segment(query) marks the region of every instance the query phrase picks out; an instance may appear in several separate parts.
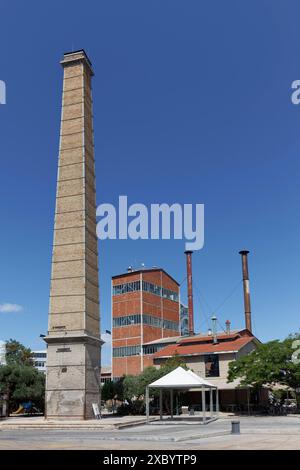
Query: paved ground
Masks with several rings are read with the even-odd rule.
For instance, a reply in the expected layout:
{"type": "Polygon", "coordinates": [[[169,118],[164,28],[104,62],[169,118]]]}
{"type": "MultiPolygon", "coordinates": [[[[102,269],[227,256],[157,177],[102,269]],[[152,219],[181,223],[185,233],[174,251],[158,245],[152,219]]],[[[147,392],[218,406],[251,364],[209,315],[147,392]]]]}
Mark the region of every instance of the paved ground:
{"type": "MultiPolygon", "coordinates": [[[[146,420],[145,416],[117,416],[109,415],[100,420],[93,419],[91,420],[67,420],[63,421],[59,420],[45,420],[43,416],[28,416],[20,415],[18,416],[12,416],[4,420],[0,420],[0,429],[23,429],[28,428],[32,429],[39,428],[39,429],[46,428],[76,428],[80,429],[84,428],[99,429],[113,429],[139,423],[144,423],[146,420]]],[[[159,418],[154,417],[151,420],[159,418]]]]}
{"type": "Polygon", "coordinates": [[[219,449],[300,449],[300,417],[243,417],[239,419],[241,423],[241,435],[230,435],[231,419],[220,419],[206,426],[176,423],[171,425],[153,424],[129,428],[121,430],[90,430],[86,429],[78,430],[54,430],[42,429],[10,430],[1,428],[0,435],[0,449],[102,449],[106,450],[115,449],[164,449],[168,450],[219,449]]]}

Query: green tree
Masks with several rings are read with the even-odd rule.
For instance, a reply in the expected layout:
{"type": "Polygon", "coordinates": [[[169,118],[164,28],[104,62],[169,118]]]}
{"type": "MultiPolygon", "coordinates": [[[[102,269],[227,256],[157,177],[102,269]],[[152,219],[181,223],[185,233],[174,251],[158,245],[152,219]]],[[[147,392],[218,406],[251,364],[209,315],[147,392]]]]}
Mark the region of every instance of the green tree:
{"type": "Polygon", "coordinates": [[[9,412],[16,411],[20,403],[31,401],[34,406],[42,412],[44,408],[45,380],[44,374],[40,373],[38,370],[31,366],[12,364],[5,365],[0,366],[0,393],[7,398],[9,407],[9,412]]]}
{"type": "Polygon", "coordinates": [[[159,368],[160,373],[160,377],[161,377],[174,370],[178,367],[181,367],[187,370],[188,368],[183,358],[178,355],[176,355],[168,359],[162,364],[160,370],[159,368]]]}
{"type": "MultiPolygon", "coordinates": [[[[174,356],[163,363],[159,369],[153,366],[146,367],[140,375],[136,376],[128,375],[130,376],[125,376],[123,384],[124,386],[124,398],[130,401],[134,399],[139,400],[144,397],[146,386],[157,380],[170,372],[180,366],[184,368],[187,368],[185,363],[180,356],[174,356]]],[[[152,389],[151,394],[155,396],[159,394],[159,391],[152,389]]]]}
{"type": "MultiPolygon", "coordinates": [[[[295,350],[293,346],[294,341],[300,339],[300,335],[291,335],[283,341],[274,340],[264,344],[260,344],[257,348],[249,354],[241,357],[229,364],[228,378],[228,382],[232,382],[236,379],[240,379],[241,385],[253,387],[257,389],[264,385],[269,385],[280,384],[288,386],[296,391],[300,386],[300,365],[291,359],[295,350]]],[[[299,402],[299,393],[298,395],[298,404],[299,402]]]]}
{"type": "Polygon", "coordinates": [[[123,379],[121,379],[117,381],[112,381],[104,383],[103,387],[101,389],[101,399],[105,401],[109,400],[118,399],[120,400],[123,399],[123,379]]]}
{"type": "Polygon", "coordinates": [[[11,364],[29,366],[34,366],[32,351],[28,348],[27,348],[19,342],[14,339],[10,339],[10,340],[6,342],[6,361],[8,365],[11,364]]]}
{"type": "Polygon", "coordinates": [[[125,376],[123,384],[124,388],[124,396],[127,400],[131,401],[135,399],[139,401],[143,395],[144,397],[146,386],[161,377],[160,370],[155,368],[154,366],[150,366],[145,368],[143,372],[137,376],[128,375],[130,376],[125,376]]]}

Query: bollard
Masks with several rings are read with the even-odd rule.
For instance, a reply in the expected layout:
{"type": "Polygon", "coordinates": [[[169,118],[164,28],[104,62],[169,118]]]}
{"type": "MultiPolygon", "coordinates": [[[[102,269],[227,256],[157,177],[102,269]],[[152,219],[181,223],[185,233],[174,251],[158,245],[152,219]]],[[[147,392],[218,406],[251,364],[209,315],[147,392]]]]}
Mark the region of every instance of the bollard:
{"type": "Polygon", "coordinates": [[[231,434],[240,434],[240,421],[231,421],[231,434]]]}

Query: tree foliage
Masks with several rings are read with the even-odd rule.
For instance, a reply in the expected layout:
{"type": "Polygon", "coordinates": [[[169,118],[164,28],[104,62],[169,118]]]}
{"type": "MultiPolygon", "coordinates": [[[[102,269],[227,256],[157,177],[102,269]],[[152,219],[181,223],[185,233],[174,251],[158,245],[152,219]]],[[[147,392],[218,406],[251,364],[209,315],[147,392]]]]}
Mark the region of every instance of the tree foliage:
{"type": "Polygon", "coordinates": [[[123,383],[124,389],[124,398],[130,401],[134,399],[139,400],[145,393],[146,386],[161,377],[160,370],[155,368],[154,366],[150,366],[145,368],[143,372],[137,376],[128,375],[130,376],[125,376],[123,383]]]}
{"type": "Polygon", "coordinates": [[[103,387],[101,389],[101,399],[105,401],[110,400],[116,399],[120,400],[123,399],[123,379],[121,379],[117,381],[112,381],[104,383],[103,387]]]}
{"type": "MultiPolygon", "coordinates": [[[[174,356],[163,363],[159,369],[153,366],[146,367],[140,375],[136,376],[128,375],[130,376],[125,376],[123,383],[124,391],[124,398],[130,401],[134,399],[140,400],[139,399],[144,396],[145,392],[146,386],[162,377],[175,369],[180,366],[184,368],[187,368],[182,358],[178,356],[174,356]]],[[[151,390],[151,395],[156,395],[160,392],[157,390],[151,390]]]]}
{"type": "Polygon", "coordinates": [[[178,367],[181,367],[187,370],[188,368],[182,357],[178,356],[180,355],[176,355],[168,359],[162,364],[160,369],[161,373],[161,377],[172,371],[178,367]]]}
{"type": "Polygon", "coordinates": [[[249,354],[241,357],[229,364],[228,379],[228,383],[236,379],[240,379],[241,385],[250,386],[258,388],[264,385],[269,385],[280,384],[288,386],[294,389],[300,387],[300,365],[292,361],[292,356],[295,352],[293,345],[294,341],[300,339],[300,335],[291,335],[283,341],[274,340],[264,344],[260,344],[257,348],[249,354]]]}
{"type": "Polygon", "coordinates": [[[28,348],[27,348],[19,342],[14,339],[10,339],[10,340],[6,342],[6,362],[8,365],[12,364],[17,365],[32,366],[34,365],[32,351],[28,348]]]}
{"type": "Polygon", "coordinates": [[[9,404],[9,411],[15,411],[18,407],[20,403],[31,401],[35,407],[42,411],[44,407],[45,379],[44,374],[40,373],[38,370],[31,366],[14,364],[9,364],[7,365],[0,366],[0,394],[6,396],[9,404]]]}

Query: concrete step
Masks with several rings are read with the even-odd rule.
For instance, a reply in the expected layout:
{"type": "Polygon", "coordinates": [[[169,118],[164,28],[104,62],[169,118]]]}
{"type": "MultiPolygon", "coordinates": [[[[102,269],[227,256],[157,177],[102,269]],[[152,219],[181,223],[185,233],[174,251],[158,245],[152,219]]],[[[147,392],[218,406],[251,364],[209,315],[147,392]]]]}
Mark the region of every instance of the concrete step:
{"type": "MultiPolygon", "coordinates": [[[[94,421],[89,423],[83,422],[60,422],[62,423],[54,422],[27,422],[29,423],[23,422],[18,423],[16,422],[4,422],[6,421],[0,423],[0,431],[3,430],[33,429],[60,430],[72,429],[75,430],[79,429],[100,430],[112,430],[123,429],[135,426],[138,426],[146,424],[146,419],[142,420],[123,422],[111,423],[106,423],[105,420],[101,421],[94,421]]],[[[155,422],[156,418],[150,420],[155,422]]]]}

